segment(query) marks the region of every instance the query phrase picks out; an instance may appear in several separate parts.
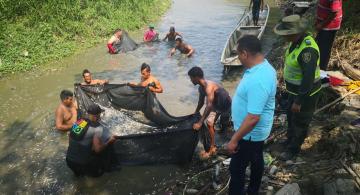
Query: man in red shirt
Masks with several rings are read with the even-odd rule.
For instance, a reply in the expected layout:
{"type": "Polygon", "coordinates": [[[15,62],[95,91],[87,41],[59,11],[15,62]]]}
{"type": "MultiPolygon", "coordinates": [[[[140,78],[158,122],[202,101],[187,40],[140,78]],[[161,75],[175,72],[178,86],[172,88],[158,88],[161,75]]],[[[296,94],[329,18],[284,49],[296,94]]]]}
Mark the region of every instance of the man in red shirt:
{"type": "Polygon", "coordinates": [[[342,18],[342,0],[319,0],[317,8],[316,29],[318,32],[316,39],[320,50],[320,68],[325,71],[327,68],[330,57],[333,42],[335,38],[336,32],[340,29],[342,18]]]}
{"type": "Polygon", "coordinates": [[[154,25],[151,24],[150,23],[149,28],[145,33],[143,38],[144,42],[149,42],[156,41],[158,38],[158,33],[153,29],[155,29],[154,25]]]}

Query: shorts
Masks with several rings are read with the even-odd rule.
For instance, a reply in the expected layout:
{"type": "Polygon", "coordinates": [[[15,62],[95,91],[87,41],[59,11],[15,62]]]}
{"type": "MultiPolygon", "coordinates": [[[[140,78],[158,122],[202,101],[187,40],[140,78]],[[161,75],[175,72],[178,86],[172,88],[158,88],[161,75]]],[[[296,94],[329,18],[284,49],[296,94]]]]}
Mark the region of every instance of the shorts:
{"type": "Polygon", "coordinates": [[[218,116],[216,115],[218,115],[217,112],[213,111],[211,111],[206,120],[206,123],[210,126],[214,126],[215,123],[218,116]]]}
{"type": "Polygon", "coordinates": [[[66,162],[69,168],[74,172],[75,176],[79,177],[83,176],[100,177],[102,174],[103,176],[104,171],[101,164],[96,160],[93,160],[89,163],[85,164],[81,164],[68,159],[69,158],[66,158],[66,162]]]}
{"type": "Polygon", "coordinates": [[[254,19],[259,19],[260,9],[260,3],[254,3],[252,9],[253,20],[254,19]]]}
{"type": "Polygon", "coordinates": [[[207,125],[210,126],[214,126],[218,118],[220,117],[220,121],[221,125],[227,125],[229,123],[230,119],[230,110],[229,110],[225,112],[218,112],[214,111],[210,112],[210,113],[207,118],[206,121],[207,125]]]}

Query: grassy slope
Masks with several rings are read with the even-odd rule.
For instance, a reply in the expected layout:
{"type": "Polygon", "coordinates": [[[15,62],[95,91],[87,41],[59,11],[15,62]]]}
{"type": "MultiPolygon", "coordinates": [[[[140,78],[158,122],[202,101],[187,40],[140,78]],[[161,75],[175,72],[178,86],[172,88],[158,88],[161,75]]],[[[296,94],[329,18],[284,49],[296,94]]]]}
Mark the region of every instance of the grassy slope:
{"type": "Polygon", "coordinates": [[[52,60],[56,60],[72,54],[84,48],[93,46],[109,36],[114,29],[121,28],[132,31],[140,28],[148,22],[152,21],[162,15],[170,4],[170,0],[66,0],[62,1],[54,0],[30,0],[22,1],[0,0],[0,76],[9,73],[29,70],[47,63],[52,60]]]}

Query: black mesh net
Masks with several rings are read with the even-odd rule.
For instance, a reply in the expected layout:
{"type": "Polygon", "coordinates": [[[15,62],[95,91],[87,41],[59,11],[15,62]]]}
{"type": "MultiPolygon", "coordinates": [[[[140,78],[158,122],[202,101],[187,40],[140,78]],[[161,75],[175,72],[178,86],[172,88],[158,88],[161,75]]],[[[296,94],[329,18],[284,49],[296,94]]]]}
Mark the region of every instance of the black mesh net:
{"type": "Polygon", "coordinates": [[[113,46],[115,49],[115,53],[118,53],[131,51],[135,50],[138,46],[138,45],[135,41],[131,39],[126,31],[123,31],[121,38],[121,41],[118,43],[113,45],[113,46]]]}
{"type": "MultiPolygon", "coordinates": [[[[86,86],[75,84],[75,94],[79,107],[80,112],[82,117],[86,117],[86,111],[89,105],[96,103],[105,108],[105,121],[108,120],[105,125],[109,125],[112,131],[118,126],[120,133],[114,133],[119,136],[114,145],[116,155],[120,163],[132,165],[137,164],[170,163],[183,163],[188,162],[192,159],[193,153],[198,142],[198,133],[192,129],[192,125],[201,118],[199,114],[179,117],[171,116],[164,108],[153,93],[146,88],[142,87],[131,87],[125,84],[111,84],[90,86],[86,86]]],[[[207,132],[206,125],[203,125],[202,132],[207,132]]]]}

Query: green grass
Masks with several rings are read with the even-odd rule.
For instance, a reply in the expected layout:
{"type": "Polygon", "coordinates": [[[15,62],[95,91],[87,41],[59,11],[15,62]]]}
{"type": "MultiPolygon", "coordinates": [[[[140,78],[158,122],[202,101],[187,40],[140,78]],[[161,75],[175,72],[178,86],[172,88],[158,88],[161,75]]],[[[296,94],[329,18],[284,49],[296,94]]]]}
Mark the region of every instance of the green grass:
{"type": "Polygon", "coordinates": [[[109,37],[114,29],[120,28],[130,31],[141,28],[149,22],[159,18],[167,9],[170,4],[170,0],[64,0],[60,1],[56,0],[28,0],[22,1],[0,0],[0,76],[11,73],[30,70],[39,67],[41,67],[50,62],[73,54],[84,48],[88,48],[97,44],[109,37]]]}

